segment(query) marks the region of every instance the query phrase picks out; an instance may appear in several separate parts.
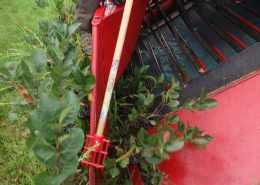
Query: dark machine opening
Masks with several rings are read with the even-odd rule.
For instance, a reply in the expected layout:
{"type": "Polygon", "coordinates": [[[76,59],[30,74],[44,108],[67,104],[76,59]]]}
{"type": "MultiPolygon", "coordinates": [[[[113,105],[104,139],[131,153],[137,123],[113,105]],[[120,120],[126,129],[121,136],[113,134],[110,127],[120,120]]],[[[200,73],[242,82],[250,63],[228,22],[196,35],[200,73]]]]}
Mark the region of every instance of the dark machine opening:
{"type": "Polygon", "coordinates": [[[202,87],[208,92],[212,92],[254,72],[260,69],[260,43],[260,18],[260,1],[254,0],[245,1],[241,0],[200,0],[192,1],[172,0],[164,1],[154,0],[149,4],[143,25],[145,33],[139,38],[134,58],[138,61],[138,65],[150,65],[150,73],[158,75],[163,73],[167,84],[170,82],[173,76],[182,82],[181,102],[182,100],[199,96],[202,87]]]}

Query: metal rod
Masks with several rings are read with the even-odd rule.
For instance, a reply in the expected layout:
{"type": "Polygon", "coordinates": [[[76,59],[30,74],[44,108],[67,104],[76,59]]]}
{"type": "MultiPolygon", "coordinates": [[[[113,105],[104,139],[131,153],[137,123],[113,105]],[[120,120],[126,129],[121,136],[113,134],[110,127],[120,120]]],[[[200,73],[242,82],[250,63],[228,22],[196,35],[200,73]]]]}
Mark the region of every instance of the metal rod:
{"type": "MultiPolygon", "coordinates": [[[[184,83],[187,83],[187,77],[184,72],[181,65],[178,62],[175,55],[173,53],[170,47],[162,33],[158,26],[156,20],[154,24],[157,30],[157,33],[154,31],[149,21],[145,19],[145,21],[148,27],[152,33],[155,37],[158,42],[161,46],[162,47],[166,50],[169,57],[169,60],[173,69],[177,71],[181,79],[184,83]],[[158,35],[156,34],[159,33],[158,35]]],[[[148,10],[149,10],[153,18],[153,19],[157,19],[156,18],[153,13],[150,6],[148,6],[148,10]]]]}
{"type": "Polygon", "coordinates": [[[258,41],[260,41],[260,28],[259,28],[252,23],[229,8],[225,6],[223,6],[223,1],[217,0],[219,1],[215,1],[218,10],[234,24],[241,28],[242,29],[250,35],[255,39],[258,41]]]}
{"type": "Polygon", "coordinates": [[[212,28],[215,32],[229,44],[238,52],[242,52],[241,51],[246,48],[243,46],[247,45],[244,43],[239,39],[233,39],[236,37],[231,37],[231,35],[234,35],[231,32],[223,28],[217,24],[209,17],[203,12],[203,9],[202,4],[199,3],[198,6],[198,13],[203,20],[212,28]]]}
{"type": "Polygon", "coordinates": [[[138,55],[138,59],[139,63],[140,66],[144,66],[143,55],[142,57],[142,52],[139,46],[137,45],[136,51],[138,55]]]}
{"type": "Polygon", "coordinates": [[[98,137],[102,137],[105,128],[106,118],[107,120],[108,111],[111,99],[115,81],[117,74],[122,54],[124,44],[128,27],[133,5],[133,0],[127,0],[125,6],[121,23],[118,36],[115,50],[111,67],[108,79],[107,85],[103,102],[102,106],[98,125],[96,135],[98,137]]]}
{"type": "Polygon", "coordinates": [[[256,10],[255,10],[247,5],[246,4],[246,3],[242,1],[244,0],[242,0],[238,2],[236,1],[238,0],[233,0],[231,1],[245,10],[258,17],[260,17],[260,13],[256,10]]]}
{"type": "Polygon", "coordinates": [[[168,16],[166,14],[162,9],[160,6],[160,2],[159,4],[158,0],[155,0],[156,6],[158,10],[163,17],[163,18],[165,21],[167,26],[171,32],[172,34],[180,44],[180,45],[190,59],[191,60],[198,71],[199,73],[203,73],[207,71],[207,69],[205,65],[201,60],[190,47],[188,44],[179,32],[175,26],[170,24],[169,21],[170,20],[168,16]]]}
{"type": "MultiPolygon", "coordinates": [[[[150,40],[147,37],[147,42],[149,43],[145,44],[143,40],[138,40],[138,47],[139,45],[141,49],[149,60],[153,62],[153,65],[157,74],[158,75],[159,75],[163,74],[157,58],[152,47],[150,40]]],[[[162,87],[165,91],[167,89],[167,85],[165,82],[162,86],[162,87]]]]}
{"type": "MultiPolygon", "coordinates": [[[[145,44],[143,40],[139,40],[138,43],[142,49],[142,50],[145,54],[148,59],[153,62],[154,65],[153,65],[155,68],[158,76],[159,75],[162,73],[162,72],[157,59],[155,54],[154,53],[153,49],[150,42],[150,44],[145,44]]],[[[148,42],[148,39],[147,40],[148,42]]]]}
{"type": "Polygon", "coordinates": [[[180,14],[182,17],[184,21],[189,28],[197,39],[198,39],[201,44],[210,54],[218,63],[225,61],[227,61],[227,59],[224,55],[215,45],[203,32],[203,31],[199,29],[199,27],[194,26],[186,12],[184,8],[183,7],[184,5],[178,0],[174,1],[177,3],[179,10],[180,14]]]}

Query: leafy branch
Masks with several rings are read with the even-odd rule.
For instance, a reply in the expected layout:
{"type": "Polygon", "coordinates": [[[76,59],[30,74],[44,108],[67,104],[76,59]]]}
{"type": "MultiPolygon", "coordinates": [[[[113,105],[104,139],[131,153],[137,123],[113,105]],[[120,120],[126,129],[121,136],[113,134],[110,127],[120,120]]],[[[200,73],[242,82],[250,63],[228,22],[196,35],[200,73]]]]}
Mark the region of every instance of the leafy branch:
{"type": "MultiPolygon", "coordinates": [[[[55,0],[54,3],[59,13],[58,17],[52,20],[44,20],[40,21],[41,32],[31,34],[29,31],[27,39],[36,49],[28,56],[23,58],[19,61],[8,62],[0,65],[0,80],[4,82],[7,86],[14,89],[17,95],[15,102],[2,103],[0,105],[11,104],[13,109],[12,116],[13,120],[18,120],[23,123],[30,131],[30,135],[27,142],[30,149],[38,160],[44,164],[47,170],[37,175],[34,180],[36,185],[57,185],[65,182],[69,182],[72,176],[76,173],[79,163],[78,153],[81,152],[84,142],[84,133],[82,129],[78,127],[78,117],[81,107],[81,101],[87,101],[87,97],[95,82],[94,76],[90,73],[90,63],[84,56],[78,46],[79,40],[78,41],[77,31],[79,24],[73,22],[73,18],[75,7],[74,3],[70,3],[68,7],[63,0],[55,0]],[[26,101],[19,101],[22,99],[26,101]]],[[[40,7],[45,8],[49,6],[49,2],[42,0],[35,1],[40,7]]]]}

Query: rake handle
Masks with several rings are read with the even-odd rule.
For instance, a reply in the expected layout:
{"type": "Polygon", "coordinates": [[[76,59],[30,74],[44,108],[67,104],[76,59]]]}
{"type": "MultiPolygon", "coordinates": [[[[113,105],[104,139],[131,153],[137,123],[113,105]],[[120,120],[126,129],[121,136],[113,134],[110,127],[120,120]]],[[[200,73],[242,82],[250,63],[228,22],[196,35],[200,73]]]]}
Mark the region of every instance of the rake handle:
{"type": "Polygon", "coordinates": [[[126,0],[122,19],[118,37],[111,67],[110,71],[107,85],[103,102],[97,129],[96,136],[100,137],[104,135],[103,134],[107,117],[113,90],[114,89],[114,85],[116,78],[120,61],[124,44],[125,42],[126,34],[129,22],[132,9],[133,5],[133,0],[126,0]]]}

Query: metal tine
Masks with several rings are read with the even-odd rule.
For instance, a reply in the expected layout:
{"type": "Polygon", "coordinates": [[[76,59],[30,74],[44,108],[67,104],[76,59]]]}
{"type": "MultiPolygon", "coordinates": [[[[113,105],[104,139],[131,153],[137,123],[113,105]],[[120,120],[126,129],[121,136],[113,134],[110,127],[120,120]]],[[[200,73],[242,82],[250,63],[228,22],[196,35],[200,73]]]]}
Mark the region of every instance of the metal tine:
{"type": "MultiPolygon", "coordinates": [[[[158,76],[162,74],[163,74],[161,69],[157,58],[152,47],[152,45],[149,39],[150,38],[147,38],[147,42],[148,42],[146,46],[143,40],[138,40],[138,45],[141,47],[145,54],[148,59],[153,62],[154,65],[153,65],[155,68],[158,76]]],[[[164,90],[167,90],[167,85],[165,82],[162,86],[164,90]]]]}
{"type": "Polygon", "coordinates": [[[143,66],[142,67],[144,66],[143,55],[142,57],[142,52],[139,45],[137,45],[136,51],[138,55],[138,58],[139,66],[143,66]]]}
{"type": "MultiPolygon", "coordinates": [[[[177,61],[176,57],[173,53],[170,47],[158,26],[156,20],[154,26],[155,24],[156,29],[159,33],[159,38],[158,36],[152,27],[149,21],[145,18],[144,20],[150,30],[155,37],[158,43],[165,49],[166,49],[167,53],[168,53],[171,65],[173,68],[173,69],[177,71],[181,79],[184,83],[187,83],[187,76],[186,76],[182,67],[177,61]]],[[[150,6],[148,6],[148,10],[149,10],[151,14],[153,19],[157,19],[156,18],[153,13],[150,6]]]]}
{"type": "Polygon", "coordinates": [[[211,55],[218,63],[225,61],[227,61],[227,59],[224,55],[204,33],[199,28],[199,27],[194,26],[192,22],[190,21],[189,17],[186,13],[185,9],[182,7],[184,6],[182,2],[179,0],[174,1],[177,3],[180,14],[182,17],[184,21],[195,36],[199,41],[201,44],[211,55]]]}
{"type": "Polygon", "coordinates": [[[229,44],[238,52],[241,52],[242,50],[247,48],[247,46],[241,41],[237,38],[235,36],[231,37],[232,33],[231,33],[227,30],[222,28],[222,27],[217,24],[206,15],[205,14],[202,10],[202,6],[200,1],[197,5],[198,9],[198,11],[197,11],[200,16],[213,30],[229,44]]]}
{"type": "Polygon", "coordinates": [[[239,15],[235,12],[229,8],[223,5],[223,1],[217,0],[218,1],[214,1],[218,10],[234,24],[241,28],[242,29],[246,32],[257,41],[260,41],[260,35],[259,31],[260,29],[249,21],[239,15]]]}
{"type": "Polygon", "coordinates": [[[151,43],[148,37],[147,40],[147,46],[142,40],[142,46],[144,46],[144,48],[147,48],[146,52],[148,49],[149,54],[147,54],[147,57],[149,57],[149,60],[151,55],[153,59],[151,60],[154,62],[156,69],[158,73],[158,75],[162,74],[162,70],[161,69],[157,58],[155,54],[151,43]]]}
{"type": "Polygon", "coordinates": [[[247,5],[245,5],[247,4],[242,1],[244,0],[240,0],[238,3],[238,0],[232,0],[235,4],[239,6],[252,14],[258,17],[260,17],[260,12],[258,12],[258,11],[251,8],[247,5]]]}
{"type": "Polygon", "coordinates": [[[188,44],[179,32],[175,26],[176,25],[171,25],[169,22],[170,19],[162,9],[158,0],[155,0],[155,3],[158,10],[163,17],[163,18],[165,21],[167,26],[173,35],[180,44],[183,49],[192,62],[193,65],[195,66],[199,73],[203,73],[207,71],[207,69],[205,65],[203,63],[195,53],[190,47],[188,44]]]}
{"type": "MultiPolygon", "coordinates": [[[[138,65],[143,67],[144,66],[145,66],[142,54],[142,51],[138,43],[137,45],[137,49],[136,47],[137,52],[136,50],[138,57],[138,65]]],[[[148,85],[150,90],[152,89],[152,86],[150,82],[148,81],[146,81],[148,85]]]]}

